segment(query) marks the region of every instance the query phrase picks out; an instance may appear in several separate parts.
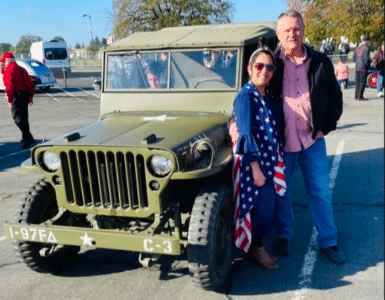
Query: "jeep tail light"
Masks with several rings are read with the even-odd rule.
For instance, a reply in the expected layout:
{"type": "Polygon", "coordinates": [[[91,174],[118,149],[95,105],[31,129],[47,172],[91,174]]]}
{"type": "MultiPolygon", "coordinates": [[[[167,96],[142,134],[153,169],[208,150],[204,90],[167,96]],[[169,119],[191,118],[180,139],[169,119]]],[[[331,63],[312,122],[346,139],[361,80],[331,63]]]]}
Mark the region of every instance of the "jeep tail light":
{"type": "Polygon", "coordinates": [[[43,60],[43,64],[46,64],[46,60],[44,58],[43,60]]]}

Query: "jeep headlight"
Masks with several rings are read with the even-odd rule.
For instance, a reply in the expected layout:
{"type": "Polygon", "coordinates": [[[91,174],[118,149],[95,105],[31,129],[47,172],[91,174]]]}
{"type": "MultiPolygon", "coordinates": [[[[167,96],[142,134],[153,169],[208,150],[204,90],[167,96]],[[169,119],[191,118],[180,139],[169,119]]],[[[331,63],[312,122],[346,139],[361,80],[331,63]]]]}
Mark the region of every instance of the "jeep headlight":
{"type": "Polygon", "coordinates": [[[49,151],[45,151],[43,154],[43,163],[44,165],[48,170],[53,172],[59,169],[61,162],[59,157],[54,153],[49,151]]]}
{"type": "Polygon", "coordinates": [[[150,162],[150,167],[151,169],[156,175],[161,176],[166,176],[171,170],[172,164],[170,160],[164,156],[159,155],[155,155],[151,157],[150,162]]]}

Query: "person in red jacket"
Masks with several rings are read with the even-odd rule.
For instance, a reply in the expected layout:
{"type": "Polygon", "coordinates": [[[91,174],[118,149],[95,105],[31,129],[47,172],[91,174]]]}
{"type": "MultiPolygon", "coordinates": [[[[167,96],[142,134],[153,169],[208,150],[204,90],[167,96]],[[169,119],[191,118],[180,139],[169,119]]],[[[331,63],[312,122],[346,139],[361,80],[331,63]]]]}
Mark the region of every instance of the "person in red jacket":
{"type": "Polygon", "coordinates": [[[35,87],[31,80],[29,75],[26,70],[17,64],[12,53],[6,51],[0,60],[1,66],[1,70],[3,74],[3,79],[7,101],[16,125],[18,126],[22,133],[21,148],[27,148],[34,144],[35,140],[30,132],[28,117],[28,105],[32,106],[35,87]]]}

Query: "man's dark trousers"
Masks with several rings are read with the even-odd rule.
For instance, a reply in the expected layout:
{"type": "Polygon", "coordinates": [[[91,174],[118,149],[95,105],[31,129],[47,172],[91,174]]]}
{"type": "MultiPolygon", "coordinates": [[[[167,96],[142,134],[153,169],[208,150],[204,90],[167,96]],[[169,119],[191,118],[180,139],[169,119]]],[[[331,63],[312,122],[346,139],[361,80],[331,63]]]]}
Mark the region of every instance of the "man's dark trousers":
{"type": "Polygon", "coordinates": [[[12,116],[16,125],[18,126],[22,133],[22,144],[29,144],[35,140],[30,132],[28,117],[28,110],[29,96],[28,92],[23,91],[18,93],[15,97],[12,104],[12,116]]]}
{"type": "Polygon", "coordinates": [[[365,72],[356,72],[356,78],[355,93],[355,99],[358,99],[363,98],[364,91],[366,86],[367,76],[367,71],[365,72]]]}

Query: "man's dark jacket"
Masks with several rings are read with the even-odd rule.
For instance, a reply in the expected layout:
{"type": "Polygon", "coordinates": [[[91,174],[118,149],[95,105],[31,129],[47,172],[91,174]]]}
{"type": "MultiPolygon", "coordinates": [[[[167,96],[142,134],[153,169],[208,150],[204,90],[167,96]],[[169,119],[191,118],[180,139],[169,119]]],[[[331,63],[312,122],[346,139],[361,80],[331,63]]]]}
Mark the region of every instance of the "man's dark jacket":
{"type": "MultiPolygon", "coordinates": [[[[308,58],[306,61],[307,67],[307,75],[309,87],[312,113],[312,118],[311,122],[313,127],[312,139],[316,139],[317,134],[320,130],[325,135],[336,129],[337,123],[342,113],[343,108],[342,99],[342,94],[334,73],[334,68],[329,58],[325,55],[306,46],[305,45],[308,58]]],[[[284,62],[279,58],[280,48],[275,51],[275,56],[277,68],[270,82],[270,86],[275,96],[274,99],[280,101],[280,103],[283,107],[283,97],[282,92],[283,88],[284,62]]]]}

